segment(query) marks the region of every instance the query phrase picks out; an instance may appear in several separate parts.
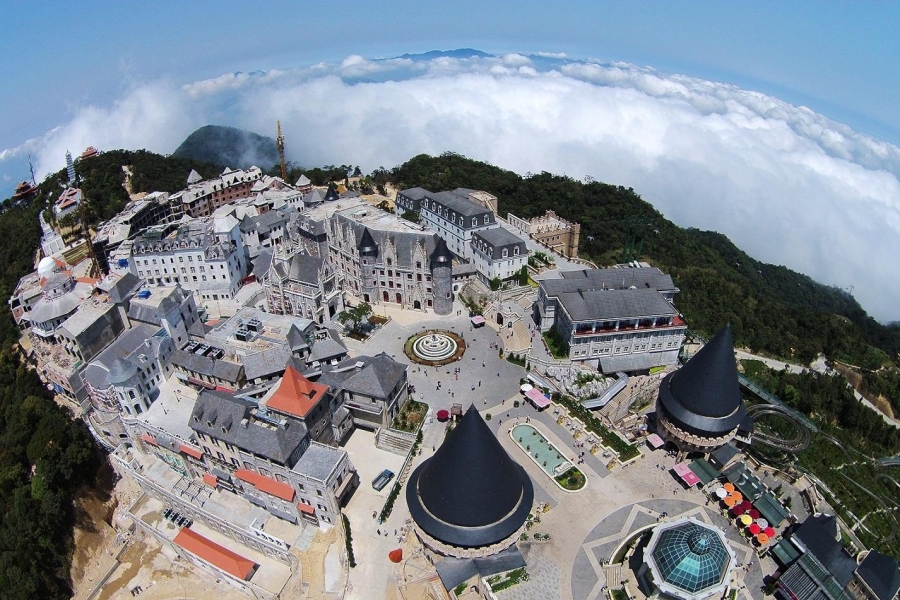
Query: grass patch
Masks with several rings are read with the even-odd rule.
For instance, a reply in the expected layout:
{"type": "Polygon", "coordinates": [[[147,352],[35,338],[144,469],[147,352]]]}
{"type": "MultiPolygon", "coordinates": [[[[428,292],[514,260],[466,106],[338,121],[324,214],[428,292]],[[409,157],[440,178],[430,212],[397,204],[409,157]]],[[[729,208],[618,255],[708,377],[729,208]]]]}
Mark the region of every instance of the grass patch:
{"type": "Polygon", "coordinates": [[[411,433],[418,431],[427,413],[428,405],[422,402],[419,402],[409,397],[394,420],[391,426],[394,429],[411,433]]]}
{"type": "Polygon", "coordinates": [[[524,368],[526,361],[526,357],[525,353],[508,353],[506,356],[506,360],[511,363],[519,366],[524,368]]]}
{"type": "Polygon", "coordinates": [[[610,590],[612,600],[630,600],[628,595],[623,588],[615,588],[610,590]]]}
{"type": "Polygon", "coordinates": [[[529,575],[523,566],[522,568],[515,569],[503,575],[498,575],[488,578],[487,582],[489,583],[493,592],[498,592],[509,588],[523,581],[528,581],[529,575]]]}
{"type": "Polygon", "coordinates": [[[586,479],[583,473],[578,468],[574,466],[554,478],[564,489],[571,491],[576,491],[582,489],[586,483],[586,479]]]}
{"type": "Polygon", "coordinates": [[[552,328],[548,331],[543,333],[542,336],[552,356],[556,359],[568,359],[569,355],[569,344],[566,342],[555,328],[552,328]]]}

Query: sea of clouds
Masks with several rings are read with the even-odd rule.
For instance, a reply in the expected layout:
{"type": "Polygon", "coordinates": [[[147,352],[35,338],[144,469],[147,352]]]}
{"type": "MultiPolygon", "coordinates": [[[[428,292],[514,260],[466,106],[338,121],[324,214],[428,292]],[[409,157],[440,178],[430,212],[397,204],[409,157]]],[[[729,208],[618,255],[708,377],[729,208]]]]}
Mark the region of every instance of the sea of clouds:
{"type": "Polygon", "coordinates": [[[364,171],[396,165],[417,154],[453,151],[522,173],[548,171],[632,187],[676,224],[720,231],[756,258],[799,270],[824,283],[850,289],[866,309],[879,320],[900,320],[900,267],[900,149],[810,111],[763,94],[728,85],[627,64],[572,60],[556,55],[510,55],[493,57],[369,60],[358,56],[296,69],[232,74],[186,84],[163,79],[136,86],[107,106],[84,106],[71,120],[17,148],[0,151],[0,165],[33,154],[38,178],[63,166],[65,150],[141,148],[168,154],[195,128],[209,123],[235,126],[274,137],[275,121],[280,119],[286,139],[288,159],[304,165],[359,164],[364,171]]]}

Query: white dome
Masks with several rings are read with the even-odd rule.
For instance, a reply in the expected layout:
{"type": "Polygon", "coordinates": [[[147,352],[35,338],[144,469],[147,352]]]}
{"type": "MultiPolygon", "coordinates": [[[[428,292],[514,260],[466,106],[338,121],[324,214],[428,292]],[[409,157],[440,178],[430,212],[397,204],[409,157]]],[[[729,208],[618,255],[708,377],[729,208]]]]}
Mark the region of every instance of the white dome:
{"type": "Polygon", "coordinates": [[[56,263],[54,259],[50,257],[45,257],[40,260],[38,267],[38,272],[39,276],[45,278],[56,271],[57,267],[56,263]]]}

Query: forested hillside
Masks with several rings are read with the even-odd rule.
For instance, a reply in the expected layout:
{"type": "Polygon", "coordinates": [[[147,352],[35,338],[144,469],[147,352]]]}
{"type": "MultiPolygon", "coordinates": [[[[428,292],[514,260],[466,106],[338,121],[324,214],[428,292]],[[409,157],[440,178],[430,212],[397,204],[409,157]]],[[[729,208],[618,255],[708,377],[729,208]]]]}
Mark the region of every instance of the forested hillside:
{"type": "Polygon", "coordinates": [[[675,301],[694,331],[709,336],[730,321],[738,344],[756,351],[807,362],[820,353],[868,368],[878,368],[886,359],[896,360],[900,351],[900,325],[884,326],[872,319],[849,294],[782,267],[758,262],[733,245],[723,234],[676,227],[631,189],[597,182],[585,183],[547,172],[524,176],[450,153],[437,157],[419,155],[392,170],[391,179],[398,188],[421,186],[434,191],[465,187],[485,190],[499,197],[502,216],[509,212],[528,219],[552,208],[562,217],[582,224],[580,255],[604,266],[620,262],[625,248],[640,249],[640,258],[672,274],[681,291],[675,301]]]}
{"type": "Polygon", "coordinates": [[[246,169],[252,166],[257,166],[264,170],[279,162],[279,158],[275,139],[232,127],[207,125],[191,133],[171,155],[176,158],[185,158],[226,165],[236,168],[246,169]]]}
{"type": "Polygon", "coordinates": [[[71,597],[69,575],[75,518],[73,498],[81,485],[92,485],[100,461],[99,452],[83,423],[73,420],[71,413],[56,404],[33,370],[25,367],[15,346],[17,333],[6,302],[19,277],[33,270],[33,260],[40,236],[38,214],[47,198],[58,193],[60,173],[45,180],[36,199],[16,206],[6,202],[0,220],[0,292],[4,300],[0,305],[0,598],[31,600],[38,598],[59,599],[71,597]]]}

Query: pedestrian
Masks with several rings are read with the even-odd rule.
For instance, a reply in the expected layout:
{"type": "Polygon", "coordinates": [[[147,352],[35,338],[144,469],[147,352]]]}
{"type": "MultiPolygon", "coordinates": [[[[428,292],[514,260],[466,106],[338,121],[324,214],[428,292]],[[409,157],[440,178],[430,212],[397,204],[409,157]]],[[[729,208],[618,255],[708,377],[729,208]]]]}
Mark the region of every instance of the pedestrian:
{"type": "Polygon", "coordinates": [[[432,451],[434,452],[436,448],[435,449],[435,445],[432,446],[432,451]]]}
{"type": "Polygon", "coordinates": [[[481,380],[479,380],[478,382],[478,386],[480,389],[481,385],[481,380]]]}
{"type": "Polygon", "coordinates": [[[380,536],[381,536],[381,532],[380,529],[377,529],[377,535],[380,536]]]}

